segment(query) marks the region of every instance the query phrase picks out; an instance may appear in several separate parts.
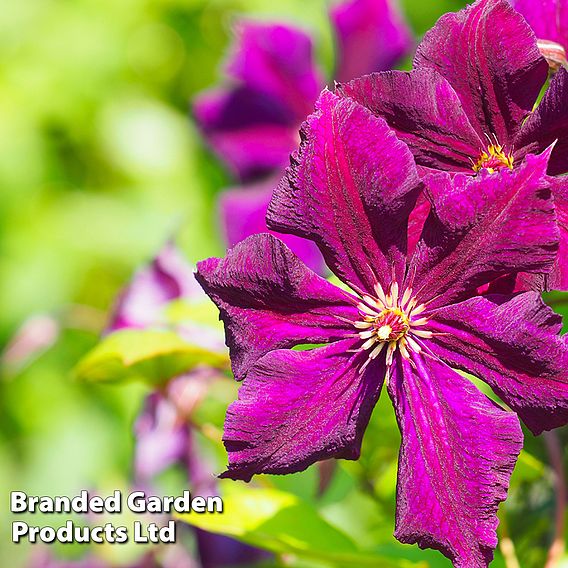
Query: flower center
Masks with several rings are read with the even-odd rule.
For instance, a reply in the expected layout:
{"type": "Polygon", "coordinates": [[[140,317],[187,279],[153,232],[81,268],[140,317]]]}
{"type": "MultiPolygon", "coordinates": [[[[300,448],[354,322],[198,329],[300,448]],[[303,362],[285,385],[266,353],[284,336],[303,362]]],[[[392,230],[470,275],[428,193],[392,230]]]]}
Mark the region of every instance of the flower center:
{"type": "Polygon", "coordinates": [[[409,323],[406,315],[400,308],[387,308],[380,313],[375,319],[373,323],[373,327],[378,341],[397,341],[405,335],[409,329],[409,323]]]}
{"type": "Polygon", "coordinates": [[[485,150],[482,151],[476,163],[473,163],[472,168],[476,173],[485,168],[490,173],[494,173],[499,170],[504,168],[513,169],[513,165],[514,159],[512,153],[507,153],[502,145],[501,145],[494,136],[492,141],[490,138],[490,143],[485,150]]]}
{"type": "Polygon", "coordinates": [[[375,296],[363,295],[362,300],[357,306],[361,318],[353,324],[362,343],[358,351],[367,353],[367,357],[361,368],[360,372],[386,348],[386,361],[388,369],[392,364],[395,352],[399,350],[402,356],[412,363],[411,352],[419,353],[422,349],[417,339],[432,337],[432,332],[420,328],[428,323],[428,318],[418,317],[427,309],[425,304],[418,305],[417,299],[413,297],[411,288],[406,289],[400,296],[398,284],[393,282],[387,294],[378,282],[375,286],[375,296]]]}

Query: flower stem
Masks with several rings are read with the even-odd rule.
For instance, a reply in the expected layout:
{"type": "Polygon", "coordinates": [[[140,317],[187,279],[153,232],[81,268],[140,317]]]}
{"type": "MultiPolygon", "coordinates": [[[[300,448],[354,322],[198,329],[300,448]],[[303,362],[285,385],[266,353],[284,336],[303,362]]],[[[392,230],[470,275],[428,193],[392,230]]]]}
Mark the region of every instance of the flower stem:
{"type": "Polygon", "coordinates": [[[544,432],[544,438],[548,451],[551,465],[555,475],[556,503],[555,526],[555,533],[553,542],[549,550],[547,561],[545,568],[556,568],[564,552],[565,546],[564,530],[565,528],[565,512],[568,495],[566,480],[566,474],[563,462],[563,452],[560,440],[556,431],[544,432]]]}
{"type": "Polygon", "coordinates": [[[556,297],[550,299],[546,302],[549,306],[554,307],[568,304],[568,294],[564,294],[560,297],[556,297]]]}

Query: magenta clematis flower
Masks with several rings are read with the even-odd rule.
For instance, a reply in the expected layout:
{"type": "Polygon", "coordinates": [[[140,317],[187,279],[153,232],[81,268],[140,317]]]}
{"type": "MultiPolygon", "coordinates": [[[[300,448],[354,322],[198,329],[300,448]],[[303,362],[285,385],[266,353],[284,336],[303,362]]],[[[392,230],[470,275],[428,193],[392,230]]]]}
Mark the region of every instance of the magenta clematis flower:
{"type": "MultiPolygon", "coordinates": [[[[553,77],[541,103],[532,110],[548,77],[548,65],[538,50],[536,37],[524,18],[504,0],[479,0],[458,13],[443,16],[418,47],[412,72],[389,72],[373,74],[340,86],[337,92],[353,99],[385,118],[400,138],[409,145],[418,164],[426,171],[437,170],[475,174],[482,170],[492,172],[517,168],[522,165],[527,154],[541,152],[556,142],[549,161],[548,174],[557,176],[568,172],[568,106],[565,102],[568,95],[568,71],[562,69],[553,77]]],[[[553,189],[561,234],[559,262],[550,280],[550,287],[568,290],[568,177],[558,177],[550,182],[553,189]]]]}
{"type": "Polygon", "coordinates": [[[523,15],[531,26],[538,40],[537,44],[542,54],[547,60],[553,70],[557,70],[562,66],[567,67],[566,49],[568,48],[568,3],[564,0],[510,0],[515,9],[523,15]]]}
{"type": "Polygon", "coordinates": [[[382,119],[352,100],[324,91],[316,108],[302,129],[302,143],[269,206],[269,227],[316,241],[330,269],[351,291],[336,286],[312,272],[279,240],[270,234],[253,235],[229,251],[225,259],[212,258],[198,263],[197,279],[221,311],[235,377],[243,381],[238,398],[228,409],[224,437],[230,464],[222,477],[246,480],[259,473],[283,474],[298,471],[326,457],[358,459],[363,434],[384,384],[392,401],[402,436],[397,489],[396,537],[401,541],[440,550],[460,568],[486,567],[496,546],[497,506],[505,498],[510,476],[523,441],[518,416],[535,434],[568,423],[568,347],[560,335],[561,321],[536,293],[475,295],[478,287],[514,270],[545,273],[554,264],[559,236],[546,172],[550,151],[528,156],[517,168],[474,176],[441,174],[420,178],[411,153],[382,119]],[[413,254],[407,251],[408,221],[424,184],[431,209],[413,254]],[[491,401],[455,369],[476,375],[490,385],[512,412],[491,401]]]}
{"type": "MultiPolygon", "coordinates": [[[[298,144],[298,128],[310,111],[325,81],[314,60],[312,38],[302,30],[288,25],[244,21],[237,29],[237,41],[226,67],[230,82],[224,86],[202,94],[194,102],[194,115],[210,145],[243,185],[221,200],[221,217],[229,246],[233,246],[248,235],[267,230],[265,222],[266,206],[292,151],[298,144]]],[[[335,31],[337,50],[336,77],[347,80],[364,73],[392,68],[409,50],[413,43],[411,34],[398,10],[395,0],[350,0],[335,6],[329,15],[335,31]]],[[[288,245],[310,266],[317,270],[322,266],[321,258],[311,243],[284,237],[288,245]]]]}

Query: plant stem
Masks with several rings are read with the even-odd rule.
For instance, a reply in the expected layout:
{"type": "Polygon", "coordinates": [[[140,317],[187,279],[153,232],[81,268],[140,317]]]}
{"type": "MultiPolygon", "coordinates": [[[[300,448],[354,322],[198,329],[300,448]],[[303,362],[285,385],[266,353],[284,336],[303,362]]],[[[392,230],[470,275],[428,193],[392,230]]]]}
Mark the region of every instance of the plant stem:
{"type": "Polygon", "coordinates": [[[550,306],[552,307],[564,305],[568,304],[568,294],[564,294],[560,297],[557,297],[549,299],[546,303],[550,306]]]}

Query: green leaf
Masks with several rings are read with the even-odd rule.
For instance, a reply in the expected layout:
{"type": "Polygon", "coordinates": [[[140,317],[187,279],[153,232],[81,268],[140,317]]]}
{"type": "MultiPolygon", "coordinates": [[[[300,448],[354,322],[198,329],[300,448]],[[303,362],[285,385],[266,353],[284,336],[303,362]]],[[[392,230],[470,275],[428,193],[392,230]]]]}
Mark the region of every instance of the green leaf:
{"type": "Polygon", "coordinates": [[[139,380],[154,385],[161,384],[176,376],[190,371],[199,365],[207,365],[222,368],[228,367],[228,360],[226,355],[209,351],[203,348],[186,342],[173,332],[168,331],[122,330],[110,334],[82,359],[74,370],[79,379],[92,382],[120,382],[139,380]]]}
{"type": "Polygon", "coordinates": [[[223,326],[220,321],[219,316],[219,310],[212,301],[205,297],[205,299],[200,301],[192,301],[185,299],[177,299],[169,303],[166,309],[166,316],[169,324],[173,326],[188,323],[203,325],[214,330],[218,330],[221,335],[223,332],[223,326]]]}
{"type": "Polygon", "coordinates": [[[227,535],[248,544],[279,554],[294,555],[301,558],[322,561],[333,566],[403,568],[427,566],[402,560],[394,560],[361,550],[350,537],[326,521],[316,509],[292,494],[273,489],[259,488],[227,483],[224,498],[223,514],[199,514],[192,513],[177,515],[180,520],[209,532],[227,535]]]}

